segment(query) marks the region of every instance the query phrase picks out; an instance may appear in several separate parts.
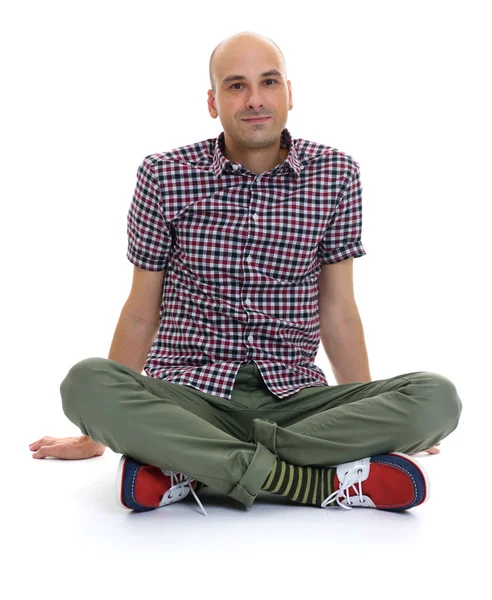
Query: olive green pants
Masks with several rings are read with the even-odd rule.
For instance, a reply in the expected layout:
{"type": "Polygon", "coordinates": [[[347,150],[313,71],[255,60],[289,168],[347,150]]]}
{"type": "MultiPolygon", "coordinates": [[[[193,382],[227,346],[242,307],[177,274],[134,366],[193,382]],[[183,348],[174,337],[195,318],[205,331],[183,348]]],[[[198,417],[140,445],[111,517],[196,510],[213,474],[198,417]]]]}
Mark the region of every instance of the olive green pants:
{"type": "Polygon", "coordinates": [[[87,435],[118,453],[132,457],[144,463],[184,473],[213,489],[226,494],[248,507],[252,505],[277,458],[295,465],[332,466],[362,458],[395,451],[413,453],[430,448],[456,429],[463,407],[454,384],[444,376],[430,372],[413,372],[377,381],[305,388],[282,400],[269,391],[255,363],[242,365],[237,374],[231,400],[205,393],[191,387],[146,376],[110,359],[93,357],[82,360],[71,367],[60,387],[64,414],[87,435]]]}

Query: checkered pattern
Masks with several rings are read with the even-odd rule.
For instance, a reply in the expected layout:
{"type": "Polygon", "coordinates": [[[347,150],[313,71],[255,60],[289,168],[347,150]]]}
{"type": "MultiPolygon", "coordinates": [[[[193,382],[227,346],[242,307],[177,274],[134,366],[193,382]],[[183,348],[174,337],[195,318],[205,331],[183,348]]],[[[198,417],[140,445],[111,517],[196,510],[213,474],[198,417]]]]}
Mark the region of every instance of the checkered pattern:
{"type": "Polygon", "coordinates": [[[361,240],[362,218],[362,190],[358,163],[348,154],[329,146],[301,139],[293,139],[285,128],[280,135],[280,147],[289,149],[286,159],[272,169],[257,175],[225,157],[224,134],[172,150],[146,156],[138,168],[135,189],[127,219],[128,246],[127,257],[135,266],[152,271],[166,270],[160,311],[160,327],[145,364],[145,372],[149,376],[192,387],[230,400],[237,370],[242,364],[255,361],[269,390],[281,400],[306,387],[329,385],[323,372],[314,362],[319,347],[318,276],[322,265],[366,255],[361,240]]]}

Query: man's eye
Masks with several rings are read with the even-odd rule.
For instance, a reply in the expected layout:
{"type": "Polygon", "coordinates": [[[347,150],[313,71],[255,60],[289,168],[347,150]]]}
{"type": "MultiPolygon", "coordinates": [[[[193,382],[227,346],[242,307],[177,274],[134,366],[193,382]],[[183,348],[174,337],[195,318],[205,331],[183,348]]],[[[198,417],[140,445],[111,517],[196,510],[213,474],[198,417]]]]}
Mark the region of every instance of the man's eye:
{"type": "MultiPolygon", "coordinates": [[[[243,85],[239,83],[235,83],[230,86],[230,88],[234,88],[234,86],[239,85],[243,85]]],[[[264,81],[272,81],[277,83],[277,80],[275,79],[268,79],[264,81]]],[[[270,87],[272,86],[268,86],[266,87],[270,87]]],[[[237,89],[236,87],[235,89],[237,89]]]]}

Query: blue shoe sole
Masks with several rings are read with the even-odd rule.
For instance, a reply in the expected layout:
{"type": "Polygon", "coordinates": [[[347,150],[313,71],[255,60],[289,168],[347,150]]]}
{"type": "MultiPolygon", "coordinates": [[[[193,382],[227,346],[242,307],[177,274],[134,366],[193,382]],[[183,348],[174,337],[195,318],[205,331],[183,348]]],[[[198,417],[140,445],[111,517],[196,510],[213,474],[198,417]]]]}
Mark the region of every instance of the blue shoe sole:
{"type": "Polygon", "coordinates": [[[383,455],[376,455],[371,457],[371,462],[377,462],[381,464],[386,464],[395,466],[408,474],[412,480],[415,493],[415,497],[413,501],[406,506],[395,509],[382,508],[377,510],[385,510],[393,512],[401,512],[423,504],[428,501],[430,494],[430,490],[431,486],[428,474],[421,463],[412,458],[410,455],[399,452],[393,452],[383,455]]]}
{"type": "Polygon", "coordinates": [[[141,512],[145,512],[155,510],[155,508],[144,507],[135,501],[133,494],[133,483],[139,470],[142,465],[140,462],[130,457],[123,455],[120,459],[117,472],[116,481],[116,496],[118,504],[127,509],[141,512]]]}

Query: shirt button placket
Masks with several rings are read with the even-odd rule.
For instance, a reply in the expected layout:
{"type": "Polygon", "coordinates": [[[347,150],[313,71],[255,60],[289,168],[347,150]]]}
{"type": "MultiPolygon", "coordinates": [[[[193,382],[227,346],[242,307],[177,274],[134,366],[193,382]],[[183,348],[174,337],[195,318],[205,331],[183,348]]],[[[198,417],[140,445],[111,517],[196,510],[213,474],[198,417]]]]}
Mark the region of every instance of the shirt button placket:
{"type": "MultiPolygon", "coordinates": [[[[255,222],[259,219],[258,214],[254,211],[251,216],[255,222]]],[[[247,306],[251,306],[251,300],[248,296],[244,301],[247,306]]],[[[260,182],[262,176],[261,174],[257,177],[256,177],[253,183],[255,184],[260,182]]],[[[252,343],[254,339],[253,335],[249,334],[247,338],[248,342],[252,343]]],[[[251,256],[247,255],[246,260],[247,262],[251,262],[251,256]]]]}

